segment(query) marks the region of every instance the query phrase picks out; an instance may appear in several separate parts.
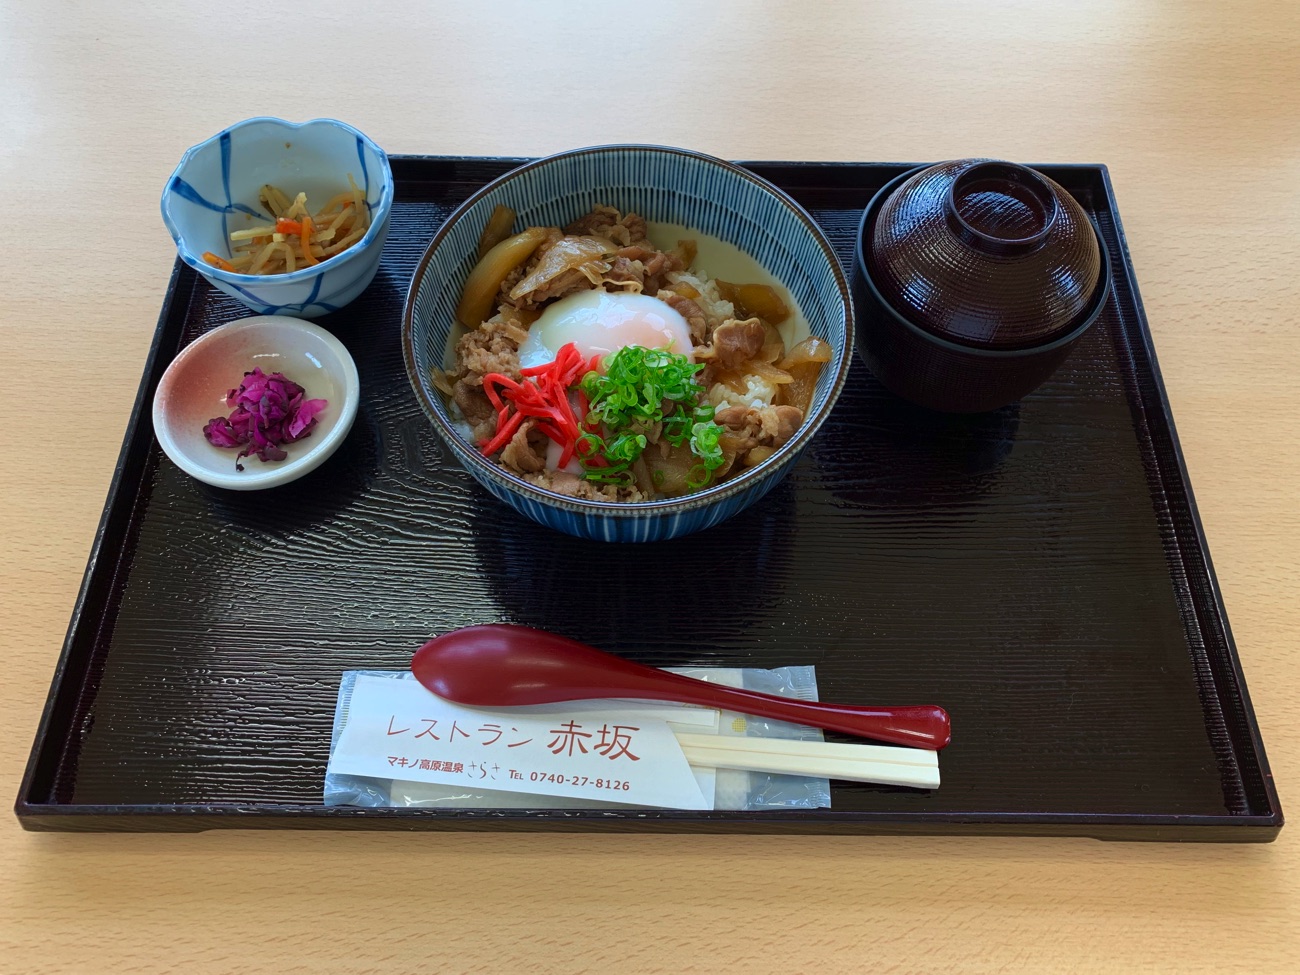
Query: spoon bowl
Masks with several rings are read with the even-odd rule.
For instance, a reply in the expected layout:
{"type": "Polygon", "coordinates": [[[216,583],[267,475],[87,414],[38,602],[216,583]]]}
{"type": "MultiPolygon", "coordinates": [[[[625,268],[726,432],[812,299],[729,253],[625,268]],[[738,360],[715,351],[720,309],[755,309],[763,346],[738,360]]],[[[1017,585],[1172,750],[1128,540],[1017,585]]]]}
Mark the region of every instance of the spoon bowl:
{"type": "Polygon", "coordinates": [[[488,624],[459,629],[429,641],[415,653],[410,669],[421,684],[441,698],[472,707],[512,707],[601,698],[629,698],[666,701],[723,709],[802,724],[889,743],[938,750],[950,742],[950,722],[947,713],[938,706],[869,707],[808,702],[720,686],[638,664],[560,636],[532,628],[503,624],[488,624]]]}

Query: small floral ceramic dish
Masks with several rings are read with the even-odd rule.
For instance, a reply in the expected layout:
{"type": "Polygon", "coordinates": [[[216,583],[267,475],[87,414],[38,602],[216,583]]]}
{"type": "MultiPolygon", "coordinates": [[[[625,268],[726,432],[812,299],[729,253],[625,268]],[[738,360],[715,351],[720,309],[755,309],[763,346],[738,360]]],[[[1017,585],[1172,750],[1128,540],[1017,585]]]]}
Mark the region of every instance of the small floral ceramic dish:
{"type": "MultiPolygon", "coordinates": [[[[359,131],[339,121],[321,118],[298,124],[272,118],[254,118],[238,123],[186,152],[168,182],[161,201],[163,219],[176,244],[180,258],[220,290],[238,299],[255,312],[311,318],[339,309],[357,297],[375,276],[389,225],[395,184],[385,152],[359,131]],[[331,240],[322,239],[305,255],[290,235],[292,270],[275,274],[240,273],[232,269],[232,234],[274,221],[276,213],[259,199],[264,187],[274,186],[291,200],[303,192],[312,211],[342,194],[351,193],[353,184],[364,209],[364,235],[331,256],[331,240]]],[[[332,236],[328,227],[315,227],[317,239],[332,236]]]]}

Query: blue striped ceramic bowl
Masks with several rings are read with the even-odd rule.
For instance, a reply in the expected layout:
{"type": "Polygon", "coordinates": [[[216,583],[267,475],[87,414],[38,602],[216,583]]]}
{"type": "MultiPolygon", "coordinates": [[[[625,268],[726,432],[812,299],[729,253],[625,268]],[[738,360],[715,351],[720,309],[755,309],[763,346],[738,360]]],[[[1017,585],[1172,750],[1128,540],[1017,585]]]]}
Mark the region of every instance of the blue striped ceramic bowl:
{"type": "Polygon", "coordinates": [[[829,414],[844,385],[854,345],[850,291],[830,244],[810,216],[783,192],[744,169],[710,156],[674,148],[620,145],[579,149],[528,163],[484,187],[459,207],[438,230],[416,271],[406,301],[403,324],[403,348],[408,375],[420,403],[455,457],[491,494],[538,523],[572,535],[606,541],[648,542],[672,538],[715,526],[762,498],[787,474],[829,414]],[[493,208],[501,203],[518,211],[517,225],[564,226],[600,203],[640,214],[650,221],[678,223],[719,238],[752,255],[790,290],[809,323],[812,334],[830,343],[836,356],[821,373],[811,412],[795,438],[766,462],[716,487],[676,500],[618,504],[573,499],[533,486],[493,464],[457,432],[442,397],[431,383],[431,367],[446,367],[456,304],[476,257],[478,237],[493,208]]]}
{"type": "Polygon", "coordinates": [[[374,278],[389,225],[394,186],[387,156],[376,144],[352,127],[332,119],[317,119],[297,124],[273,118],[252,118],[239,123],[187,151],[167,183],[161,200],[162,217],[176,244],[180,258],[212,284],[259,314],[313,318],[335,310],[352,301],[374,278]],[[257,207],[259,189],[268,182],[292,196],[305,191],[313,208],[346,189],[349,172],[364,192],[372,223],[366,235],[346,251],[318,265],[285,274],[260,276],[223,271],[202,261],[204,251],[230,257],[229,233],[252,219],[266,220],[268,215],[257,207]]]}

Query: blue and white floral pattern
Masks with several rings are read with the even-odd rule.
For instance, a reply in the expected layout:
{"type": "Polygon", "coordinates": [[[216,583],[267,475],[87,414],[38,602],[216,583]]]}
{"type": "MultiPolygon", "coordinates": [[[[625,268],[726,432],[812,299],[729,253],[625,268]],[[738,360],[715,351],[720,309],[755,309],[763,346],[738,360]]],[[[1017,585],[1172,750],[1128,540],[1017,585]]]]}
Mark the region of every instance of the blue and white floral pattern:
{"type": "Polygon", "coordinates": [[[309,319],[338,309],[354,299],[374,278],[388,231],[394,187],[386,153],[356,129],[332,119],[317,119],[298,124],[272,118],[247,119],[187,151],[169,180],[161,200],[162,216],[182,259],[215,286],[262,315],[286,314],[309,319]],[[268,182],[291,194],[306,190],[310,202],[321,203],[345,188],[348,173],[362,189],[371,218],[370,230],[357,244],[327,262],[276,276],[253,276],[224,271],[207,264],[200,257],[206,250],[228,258],[233,218],[240,222],[267,217],[253,206],[261,186],[268,182]]]}
{"type": "Polygon", "coordinates": [[[596,540],[642,542],[673,538],[719,524],[764,496],[785,476],[833,407],[846,379],[853,347],[852,305],[848,286],[829,242],[808,214],[780,190],[738,166],[695,152],[654,146],[606,146],[573,151],[529,163],[491,183],[466,201],[439,229],[416,272],[407,299],[403,325],[403,346],[409,377],[423,407],[456,457],[492,494],[531,519],[563,532],[596,540]],[[819,378],[811,414],[793,441],[755,469],[716,487],[679,500],[623,504],[577,500],[537,488],[489,462],[457,432],[441,395],[431,386],[431,367],[445,365],[460,291],[476,259],[478,237],[491,212],[500,203],[518,211],[518,225],[563,226],[600,203],[639,213],[653,222],[679,223],[719,238],[752,255],[789,289],[808,321],[812,334],[830,343],[836,356],[819,378]]]}

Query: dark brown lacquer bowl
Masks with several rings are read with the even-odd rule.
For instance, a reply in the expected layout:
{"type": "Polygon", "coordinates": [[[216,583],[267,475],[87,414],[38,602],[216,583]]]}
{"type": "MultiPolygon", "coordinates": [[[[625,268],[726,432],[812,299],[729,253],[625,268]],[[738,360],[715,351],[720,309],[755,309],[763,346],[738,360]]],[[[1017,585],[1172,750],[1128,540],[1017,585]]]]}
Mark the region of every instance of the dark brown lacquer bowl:
{"type": "Polygon", "coordinates": [[[1100,312],[1110,285],[1110,264],[1105,248],[1081,206],[1058,184],[1030,168],[1003,161],[970,159],[944,162],[907,173],[882,189],[866,210],[858,239],[854,285],[861,311],[861,352],[875,375],[894,392],[921,405],[950,412],[978,412],[1002,407],[1032,392],[1053,373],[1100,312]]]}

